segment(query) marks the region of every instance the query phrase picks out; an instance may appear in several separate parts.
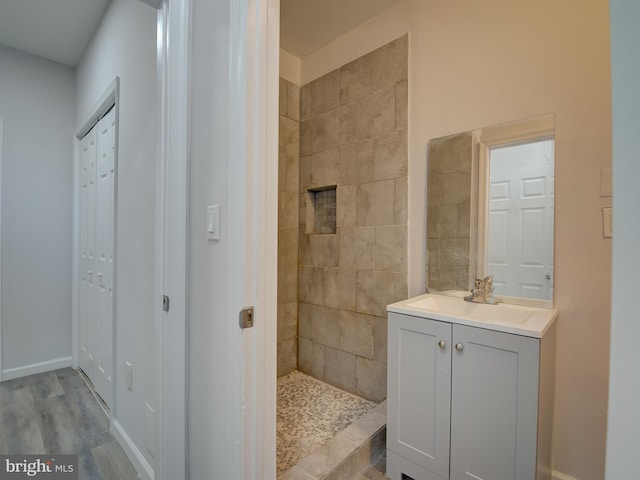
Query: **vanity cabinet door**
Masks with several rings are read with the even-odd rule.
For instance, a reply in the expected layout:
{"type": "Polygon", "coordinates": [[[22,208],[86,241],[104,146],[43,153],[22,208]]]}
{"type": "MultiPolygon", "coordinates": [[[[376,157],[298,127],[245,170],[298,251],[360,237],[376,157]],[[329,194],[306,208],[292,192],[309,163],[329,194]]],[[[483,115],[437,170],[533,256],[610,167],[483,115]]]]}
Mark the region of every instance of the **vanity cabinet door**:
{"type": "Polygon", "coordinates": [[[459,325],[453,325],[453,364],[451,420],[451,480],[536,480],[536,466],[539,357],[539,340],[532,338],[459,325]]]}
{"type": "Polygon", "coordinates": [[[394,453],[403,457],[444,479],[449,478],[450,407],[451,395],[451,350],[452,324],[393,313],[390,313],[388,319],[388,415],[387,448],[394,453]]]}

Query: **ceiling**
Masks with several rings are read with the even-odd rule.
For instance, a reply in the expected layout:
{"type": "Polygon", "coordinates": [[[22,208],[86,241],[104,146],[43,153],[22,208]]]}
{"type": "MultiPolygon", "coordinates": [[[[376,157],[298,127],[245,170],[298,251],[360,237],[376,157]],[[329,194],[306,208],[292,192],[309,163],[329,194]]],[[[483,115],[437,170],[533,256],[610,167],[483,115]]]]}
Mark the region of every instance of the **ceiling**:
{"type": "Polygon", "coordinates": [[[309,54],[393,6],[404,0],[281,0],[281,23],[280,42],[283,49],[300,58],[309,54]]]}
{"type": "Polygon", "coordinates": [[[100,20],[109,0],[0,0],[0,44],[51,60],[71,66],[76,65],[100,20]]]}

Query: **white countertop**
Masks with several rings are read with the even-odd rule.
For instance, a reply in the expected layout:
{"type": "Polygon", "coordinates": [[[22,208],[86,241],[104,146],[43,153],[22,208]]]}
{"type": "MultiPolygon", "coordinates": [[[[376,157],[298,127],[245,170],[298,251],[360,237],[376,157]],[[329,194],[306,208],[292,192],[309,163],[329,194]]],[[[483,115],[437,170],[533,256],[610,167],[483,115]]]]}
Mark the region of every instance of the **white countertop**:
{"type": "Polygon", "coordinates": [[[537,338],[542,338],[558,317],[558,309],[550,308],[541,308],[507,304],[490,305],[467,302],[461,297],[457,296],[430,294],[426,294],[391,304],[387,306],[387,311],[425,318],[487,329],[502,332],[537,338]]]}

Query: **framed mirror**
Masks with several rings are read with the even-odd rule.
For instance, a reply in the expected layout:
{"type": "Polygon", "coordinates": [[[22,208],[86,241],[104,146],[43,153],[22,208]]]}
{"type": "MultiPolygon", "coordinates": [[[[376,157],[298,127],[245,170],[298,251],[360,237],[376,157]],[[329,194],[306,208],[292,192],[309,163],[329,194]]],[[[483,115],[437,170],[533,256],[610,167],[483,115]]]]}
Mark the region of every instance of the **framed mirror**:
{"type": "Polygon", "coordinates": [[[495,295],[510,303],[544,306],[553,306],[554,170],[554,115],[548,115],[492,127],[487,127],[431,140],[428,147],[427,282],[427,291],[434,292],[469,291],[475,277],[494,276],[495,295]]]}

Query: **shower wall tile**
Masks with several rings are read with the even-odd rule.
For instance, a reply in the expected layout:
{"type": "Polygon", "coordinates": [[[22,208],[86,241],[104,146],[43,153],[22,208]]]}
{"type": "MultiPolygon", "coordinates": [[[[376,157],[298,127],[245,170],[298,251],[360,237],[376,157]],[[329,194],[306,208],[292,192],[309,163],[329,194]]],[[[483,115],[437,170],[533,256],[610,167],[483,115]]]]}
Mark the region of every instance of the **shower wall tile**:
{"type": "Polygon", "coordinates": [[[329,347],[324,347],[324,381],[330,384],[351,392],[356,391],[356,355],[337,349],[329,347]]]}
{"type": "Polygon", "coordinates": [[[387,384],[387,364],[362,357],[357,357],[356,368],[356,376],[357,386],[356,393],[368,399],[379,402],[386,398],[387,384]]]}
{"type": "Polygon", "coordinates": [[[280,229],[296,229],[298,226],[298,196],[296,193],[284,191],[279,191],[278,214],[278,225],[280,229]]]}
{"type": "Polygon", "coordinates": [[[390,226],[379,226],[375,227],[375,269],[380,270],[398,272],[402,272],[406,271],[407,265],[407,230],[405,226],[401,225],[394,225],[390,226]]]}
{"type": "Polygon", "coordinates": [[[299,338],[298,366],[301,371],[310,375],[318,379],[324,380],[324,346],[315,342],[303,338],[299,338]]]}
{"type": "Polygon", "coordinates": [[[324,300],[324,288],[323,286],[324,268],[301,266],[298,269],[298,278],[299,286],[298,297],[299,301],[318,305],[322,305],[324,300]]]}
{"type": "Polygon", "coordinates": [[[335,385],[371,399],[386,397],[386,305],[407,294],[407,177],[408,173],[407,110],[407,36],[351,62],[300,89],[300,146],[298,214],[299,238],[298,300],[299,368],[335,385]],[[309,229],[313,219],[308,188],[336,185],[336,233],[332,235],[313,235],[309,229]]]}
{"type": "Polygon", "coordinates": [[[298,335],[298,321],[297,317],[298,311],[298,306],[297,301],[285,304],[281,304],[277,306],[278,321],[277,332],[277,338],[279,342],[282,341],[294,338],[298,335]]]}
{"type": "Polygon", "coordinates": [[[401,130],[375,139],[375,180],[382,180],[407,176],[408,165],[407,144],[407,130],[401,130]]]}
{"type": "Polygon", "coordinates": [[[340,268],[329,268],[325,270],[324,281],[325,303],[326,306],[353,311],[355,308],[355,270],[340,268]]]}
{"type": "Polygon", "coordinates": [[[465,171],[463,172],[455,172],[442,175],[443,189],[443,204],[459,204],[468,203],[470,200],[471,171],[465,171]]]}
{"type": "Polygon", "coordinates": [[[395,93],[396,101],[396,130],[408,129],[408,83],[406,79],[405,81],[398,82],[395,87],[396,89],[395,93]]]}
{"type": "Polygon", "coordinates": [[[277,343],[277,376],[279,377],[290,373],[297,368],[297,338],[293,338],[277,343]]]}
{"type": "Polygon", "coordinates": [[[278,267],[296,267],[298,264],[298,243],[299,235],[298,228],[291,229],[280,229],[278,232],[278,267]]]}
{"type": "Polygon", "coordinates": [[[335,108],[340,105],[340,70],[335,70],[311,82],[311,116],[319,115],[335,108]]]}
{"type": "Polygon", "coordinates": [[[339,164],[340,172],[339,179],[341,185],[355,185],[370,182],[374,180],[374,139],[372,138],[363,141],[341,146],[339,154],[339,164]]]}
{"type": "Polygon", "coordinates": [[[298,296],[298,286],[297,267],[278,267],[278,285],[277,304],[284,304],[296,301],[298,296]]]}
{"type": "Polygon", "coordinates": [[[374,319],[374,359],[385,364],[387,363],[387,340],[388,322],[386,317],[376,316],[374,319]]]}
{"type": "Polygon", "coordinates": [[[356,130],[357,138],[362,139],[370,138],[392,132],[396,129],[396,113],[395,86],[389,86],[357,101],[357,119],[356,130]]]}
{"type": "Polygon", "coordinates": [[[286,116],[287,110],[287,81],[280,77],[279,82],[279,115],[286,116]]]}
{"type": "Polygon", "coordinates": [[[286,101],[286,115],[290,118],[298,122],[300,121],[300,87],[290,82],[286,82],[286,90],[287,94],[286,101]]]}
{"type": "Polygon", "coordinates": [[[374,255],[375,237],[375,231],[373,227],[350,227],[339,229],[340,243],[340,268],[367,269],[374,269],[375,265],[374,255]]]}
{"type": "Polygon", "coordinates": [[[407,225],[408,186],[407,177],[402,178],[396,178],[394,181],[394,216],[395,224],[407,225]]]}
{"type": "Polygon", "coordinates": [[[395,273],[391,272],[367,271],[358,271],[356,281],[356,311],[379,316],[386,315],[386,306],[395,300],[395,273]]]}
{"type": "Polygon", "coordinates": [[[340,68],[341,82],[341,103],[345,104],[373,93],[374,89],[374,67],[374,54],[368,54],[340,68]]]}
{"type": "Polygon", "coordinates": [[[340,152],[338,148],[326,150],[312,155],[310,161],[310,180],[308,188],[314,188],[337,185],[340,177],[340,152]]]}
{"type": "Polygon", "coordinates": [[[338,186],[336,194],[337,194],[337,220],[336,218],[337,227],[348,227],[356,225],[356,199],[357,185],[350,185],[348,186],[338,186]]]}
{"type": "Polygon", "coordinates": [[[351,352],[359,356],[366,357],[372,359],[374,358],[374,318],[373,316],[356,313],[352,311],[340,311],[340,346],[341,350],[351,352]]]}
{"type": "Polygon", "coordinates": [[[303,235],[302,241],[300,247],[300,264],[305,266],[326,267],[334,267],[338,265],[339,259],[339,236],[334,234],[320,234],[316,235],[303,235]]]}
{"type": "Polygon", "coordinates": [[[357,190],[356,219],[358,225],[389,225],[394,224],[394,220],[395,204],[394,206],[395,194],[394,189],[395,187],[394,180],[385,180],[383,181],[373,182],[359,185],[357,190]]]}
{"type": "Polygon", "coordinates": [[[374,89],[377,90],[389,85],[394,85],[408,78],[408,36],[405,35],[382,47],[374,52],[374,89]]]}

